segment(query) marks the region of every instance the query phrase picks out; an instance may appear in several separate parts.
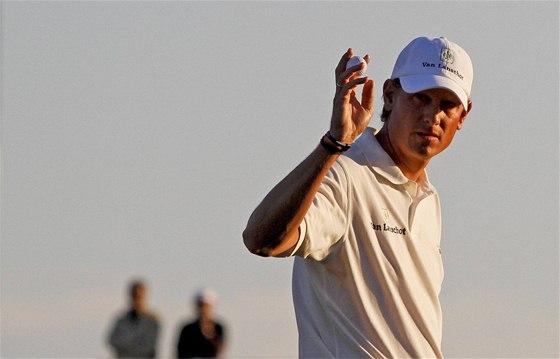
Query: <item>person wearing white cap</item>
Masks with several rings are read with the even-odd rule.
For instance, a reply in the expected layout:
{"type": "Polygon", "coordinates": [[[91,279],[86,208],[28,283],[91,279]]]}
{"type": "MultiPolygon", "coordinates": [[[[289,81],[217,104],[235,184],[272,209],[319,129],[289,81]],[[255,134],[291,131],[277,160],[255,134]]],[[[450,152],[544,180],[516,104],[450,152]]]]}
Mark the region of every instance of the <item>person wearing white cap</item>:
{"type": "Polygon", "coordinates": [[[177,344],[177,358],[215,358],[219,357],[224,353],[225,347],[225,326],[214,318],[214,308],[216,300],[216,295],[212,290],[204,289],[197,292],[194,299],[194,302],[197,313],[197,318],[193,321],[185,324],[180,332],[177,344]]]}
{"type": "MultiPolygon", "coordinates": [[[[330,128],[310,155],[267,194],[251,215],[243,234],[244,243],[250,252],[262,256],[294,256],[293,297],[299,336],[299,357],[307,358],[441,358],[442,318],[439,295],[443,278],[443,268],[440,248],[441,220],[439,196],[425,172],[429,161],[446,148],[463,125],[472,106],[471,93],[473,74],[471,59],[461,47],[445,38],[419,37],[408,44],[398,56],[392,75],[383,85],[382,127],[379,131],[367,126],[373,114],[374,82],[357,74],[366,66],[361,64],[346,69],[346,64],[353,55],[352,48],[343,55],[336,69],[336,86],[330,128]],[[362,87],[361,100],[356,93],[357,87],[362,87]]],[[[363,58],[369,63],[371,58],[367,55],[363,58]]]]}

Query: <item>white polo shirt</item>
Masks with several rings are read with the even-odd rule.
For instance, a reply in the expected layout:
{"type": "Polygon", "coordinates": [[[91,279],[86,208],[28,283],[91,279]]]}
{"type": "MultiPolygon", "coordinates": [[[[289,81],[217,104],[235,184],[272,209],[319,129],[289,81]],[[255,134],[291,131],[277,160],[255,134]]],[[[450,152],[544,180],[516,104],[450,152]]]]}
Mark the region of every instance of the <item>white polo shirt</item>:
{"type": "Polygon", "coordinates": [[[373,128],[368,128],[344,156],[340,156],[324,180],[300,228],[301,236],[295,251],[293,275],[293,296],[299,334],[299,353],[301,358],[425,358],[442,357],[441,350],[442,323],[439,296],[443,275],[443,268],[440,250],[441,222],[439,197],[424,173],[418,183],[408,180],[376,140],[373,128]]]}

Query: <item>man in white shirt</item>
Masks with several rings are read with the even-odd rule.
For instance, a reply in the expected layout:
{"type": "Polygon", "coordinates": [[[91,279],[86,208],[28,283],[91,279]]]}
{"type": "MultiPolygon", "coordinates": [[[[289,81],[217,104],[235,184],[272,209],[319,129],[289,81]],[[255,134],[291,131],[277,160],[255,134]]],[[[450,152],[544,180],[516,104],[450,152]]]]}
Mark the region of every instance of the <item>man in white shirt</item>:
{"type": "Polygon", "coordinates": [[[430,159],[445,149],[462,126],[472,106],[470,96],[473,74],[471,59],[461,47],[445,38],[420,37],[408,44],[398,56],[392,75],[383,85],[383,127],[378,131],[367,127],[373,113],[374,84],[372,80],[358,75],[364,64],[346,69],[346,64],[353,55],[352,48],[343,55],[336,69],[336,90],[330,128],[314,151],[267,195],[251,215],[243,235],[245,244],[252,253],[263,256],[295,256],[293,279],[293,295],[299,334],[299,355],[306,358],[364,358],[441,357],[441,309],[438,297],[443,277],[443,267],[439,248],[441,229],[439,198],[425,171],[430,159]],[[357,86],[363,86],[361,102],[356,95],[357,86]]]}

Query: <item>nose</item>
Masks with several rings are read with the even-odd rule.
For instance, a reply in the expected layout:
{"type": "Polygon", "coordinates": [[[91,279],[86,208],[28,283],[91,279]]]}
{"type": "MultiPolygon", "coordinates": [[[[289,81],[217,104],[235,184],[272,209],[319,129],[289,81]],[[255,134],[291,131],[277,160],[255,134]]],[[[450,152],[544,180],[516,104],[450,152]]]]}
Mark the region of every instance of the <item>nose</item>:
{"type": "Polygon", "coordinates": [[[439,126],[441,122],[443,114],[443,111],[438,107],[440,106],[434,106],[432,107],[426,108],[426,110],[424,114],[424,120],[428,125],[433,126],[439,126]]]}

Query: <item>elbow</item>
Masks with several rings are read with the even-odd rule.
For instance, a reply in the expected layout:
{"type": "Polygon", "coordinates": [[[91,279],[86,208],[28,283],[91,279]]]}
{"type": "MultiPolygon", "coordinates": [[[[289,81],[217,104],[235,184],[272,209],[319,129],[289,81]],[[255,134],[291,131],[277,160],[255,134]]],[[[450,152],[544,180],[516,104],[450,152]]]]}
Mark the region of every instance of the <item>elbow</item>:
{"type": "Polygon", "coordinates": [[[297,241],[297,236],[295,241],[288,240],[286,236],[272,236],[265,231],[259,230],[253,230],[249,227],[243,231],[243,240],[246,247],[251,253],[262,257],[285,257],[290,256],[297,241]],[[264,236],[263,233],[267,233],[264,236]]]}
{"type": "Polygon", "coordinates": [[[250,253],[260,256],[265,257],[271,256],[265,249],[262,245],[258,237],[254,231],[251,231],[250,228],[246,228],[243,232],[242,237],[243,235],[243,241],[245,246],[250,253]]]}

